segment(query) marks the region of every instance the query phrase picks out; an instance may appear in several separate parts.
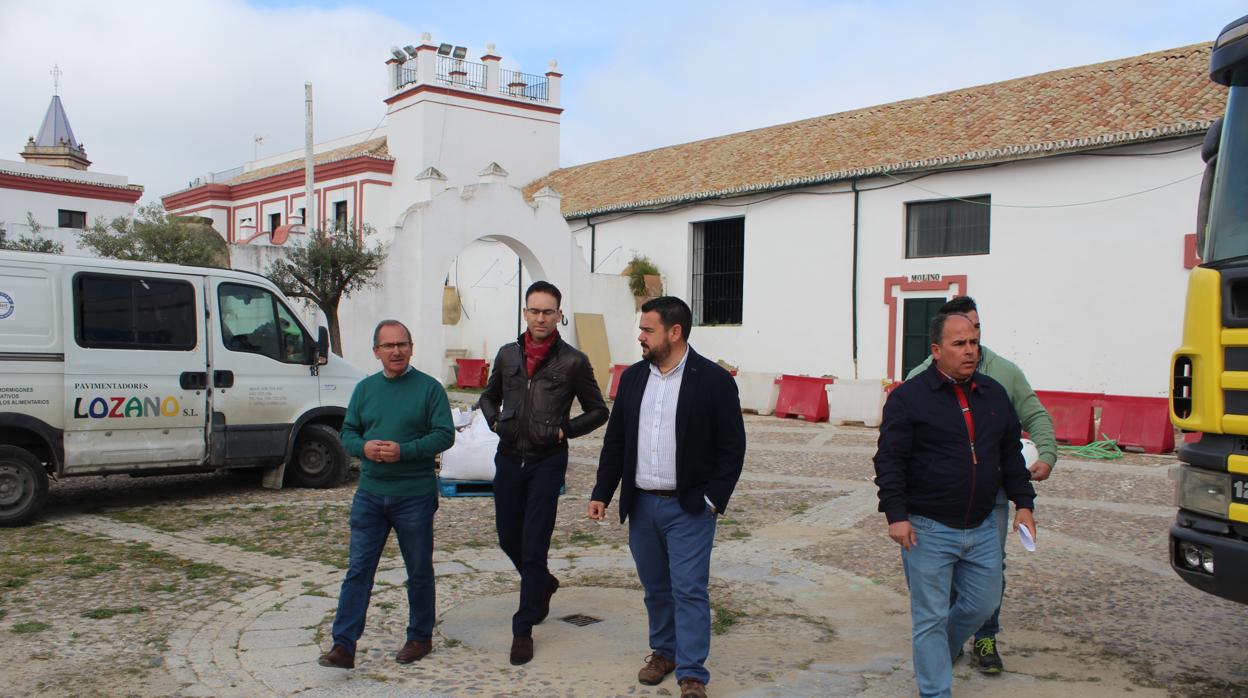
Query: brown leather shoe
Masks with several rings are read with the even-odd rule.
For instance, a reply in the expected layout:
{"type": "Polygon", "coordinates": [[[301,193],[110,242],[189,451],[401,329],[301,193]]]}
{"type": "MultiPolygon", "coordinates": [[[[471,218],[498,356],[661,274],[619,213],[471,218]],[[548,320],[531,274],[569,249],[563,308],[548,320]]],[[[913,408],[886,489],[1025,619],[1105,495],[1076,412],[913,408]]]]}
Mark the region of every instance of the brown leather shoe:
{"type": "Polygon", "coordinates": [[[680,679],[679,684],[681,689],[680,698],[708,698],[708,696],[705,685],[702,681],[691,678],[680,679]]]}
{"type": "Polygon", "coordinates": [[[318,664],[325,667],[347,669],[353,669],[355,665],[354,654],[349,652],[341,645],[335,644],[328,653],[321,655],[318,659],[318,664]]]}
{"type": "Polygon", "coordinates": [[[669,674],[675,670],[676,666],[675,662],[653,651],[645,660],[646,664],[639,672],[638,677],[639,682],[646,685],[658,685],[669,674]]]}
{"type": "Polygon", "coordinates": [[[510,652],[510,663],[513,665],[522,665],[531,661],[534,655],[534,647],[532,637],[528,637],[514,636],[512,646],[510,652]]]}
{"type": "Polygon", "coordinates": [[[408,664],[421,659],[430,653],[432,649],[432,644],[431,640],[408,640],[396,654],[395,658],[398,663],[404,664],[408,664]]]}
{"type": "Polygon", "coordinates": [[[546,593],[540,614],[534,624],[539,624],[543,622],[549,614],[551,599],[558,589],[560,585],[559,580],[552,575],[549,575],[546,587],[546,593]]]}

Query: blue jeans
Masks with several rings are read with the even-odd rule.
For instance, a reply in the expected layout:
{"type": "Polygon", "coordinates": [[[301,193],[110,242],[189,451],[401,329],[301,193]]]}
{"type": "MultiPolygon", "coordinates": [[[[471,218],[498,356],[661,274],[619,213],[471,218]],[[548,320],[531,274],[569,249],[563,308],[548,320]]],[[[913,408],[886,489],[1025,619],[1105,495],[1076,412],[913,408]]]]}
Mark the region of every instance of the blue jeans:
{"type": "Polygon", "coordinates": [[[998,538],[1002,553],[1002,601],[998,603],[996,608],[987,621],[974,634],[976,641],[985,637],[996,637],[1000,631],[1000,612],[1003,601],[1006,582],[1004,573],[1006,566],[1005,561],[1006,555],[1005,551],[1007,535],[1010,529],[1010,522],[1009,501],[1003,487],[998,492],[993,514],[996,519],[998,538]]]}
{"type": "Polygon", "coordinates": [[[637,491],[629,514],[629,543],[645,593],[644,599],[648,614],[650,647],[656,653],[676,662],[676,679],[692,678],[707,683],[710,677],[704,665],[709,654],[711,630],[711,614],[708,590],[710,560],[716,527],[716,515],[706,509],[698,514],[691,514],[682,509],[677,497],[662,497],[637,491]]]}
{"type": "Polygon", "coordinates": [[[965,529],[952,528],[922,516],[910,515],[910,521],[918,541],[908,552],[903,549],[902,557],[911,599],[913,659],[917,685],[921,696],[952,696],[952,662],[958,650],[1000,603],[1002,569],[1001,546],[997,538],[996,516],[994,512],[975,528],[965,529]],[[956,589],[957,602],[950,608],[950,593],[956,589]]]}
{"type": "Polygon", "coordinates": [[[433,518],[439,504],[437,492],[413,496],[388,496],[357,490],[353,500],[350,516],[350,530],[349,565],[341,587],[337,611],[332,628],[333,642],[354,653],[357,642],[363,631],[377,567],[391,529],[395,531],[408,576],[407,586],[409,609],[407,640],[430,640],[435,620],[435,590],[432,558],[433,546],[433,518]]]}
{"type": "MultiPolygon", "coordinates": [[[[996,637],[1000,631],[1000,612],[1006,584],[1004,573],[1006,566],[1005,562],[1006,556],[1005,548],[1007,535],[1010,529],[1009,520],[1009,501],[1003,488],[998,491],[997,497],[992,515],[996,517],[998,536],[1002,551],[1002,600],[987,621],[975,632],[974,637],[976,641],[986,637],[996,637]]],[[[955,589],[951,594],[950,601],[951,608],[956,602],[957,594],[955,589]]]]}

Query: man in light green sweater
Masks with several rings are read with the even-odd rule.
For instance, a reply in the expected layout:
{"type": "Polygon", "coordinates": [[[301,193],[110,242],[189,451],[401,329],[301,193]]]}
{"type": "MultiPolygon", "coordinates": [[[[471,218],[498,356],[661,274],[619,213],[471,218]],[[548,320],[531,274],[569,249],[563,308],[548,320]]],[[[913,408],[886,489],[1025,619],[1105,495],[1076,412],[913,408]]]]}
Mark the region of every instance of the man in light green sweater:
{"type": "Polygon", "coordinates": [[[435,594],[432,558],[433,546],[433,516],[438,507],[434,456],[452,446],[455,434],[446,391],[435,379],[411,367],[412,341],[410,331],[396,320],[381,321],[374,333],[374,352],[383,370],[359,382],[350,400],[340,435],[347,452],[361,459],[361,474],[351,510],[349,564],[340,592],[337,612],[332,628],[333,648],[317,660],[322,666],[354,669],[356,644],[363,631],[376,569],[391,529],[395,531],[408,576],[409,621],[406,641],[394,658],[404,664],[419,660],[432,650],[431,637],[435,619],[435,594]]]}
{"type": "MultiPolygon", "coordinates": [[[[1023,373],[1015,364],[991,351],[981,344],[980,348],[981,356],[978,371],[997,381],[1004,387],[1024,430],[1036,445],[1039,455],[1038,460],[1030,466],[1033,481],[1043,481],[1049,477],[1057,456],[1055,431],[1051,418],[1039,400],[1023,373]]],[[[983,673],[996,674],[1004,670],[997,646],[996,637],[1000,629],[999,622],[1000,606],[974,635],[973,659],[983,673]]],[[[940,308],[940,313],[959,313],[967,316],[976,329],[980,330],[980,320],[975,302],[968,296],[957,296],[940,308]]],[[[998,494],[994,512],[1004,558],[1005,543],[1008,527],[1008,502],[1003,488],[998,494]]],[[[906,376],[907,380],[925,371],[932,360],[930,355],[923,363],[916,367],[906,376]]],[[[1003,597],[1005,583],[1002,575],[1003,597]]]]}

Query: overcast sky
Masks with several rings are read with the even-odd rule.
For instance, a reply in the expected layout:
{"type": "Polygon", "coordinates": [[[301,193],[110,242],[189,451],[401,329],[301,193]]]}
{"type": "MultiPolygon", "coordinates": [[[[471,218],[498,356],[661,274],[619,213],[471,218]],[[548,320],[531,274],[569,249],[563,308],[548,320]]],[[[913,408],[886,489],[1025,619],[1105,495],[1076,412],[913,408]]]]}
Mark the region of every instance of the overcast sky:
{"type": "Polygon", "coordinates": [[[72,126],[98,171],[124,175],[147,188],[145,202],[183,187],[196,176],[237,166],[253,157],[254,135],[262,135],[261,157],[301,147],[303,140],[303,83],[315,83],[317,141],[371,129],[383,120],[389,46],[419,43],[421,32],[431,32],[435,41],[466,45],[474,59],[493,41],[506,67],[542,74],[553,57],[564,77],[561,163],[571,165],[752,128],[1210,40],[1223,26],[1247,11],[1242,0],[991,2],[696,1],[490,2],[223,0],[0,0],[0,159],[17,160],[27,137],[37,132],[52,93],[51,67],[60,64],[62,98],[72,126]]]}

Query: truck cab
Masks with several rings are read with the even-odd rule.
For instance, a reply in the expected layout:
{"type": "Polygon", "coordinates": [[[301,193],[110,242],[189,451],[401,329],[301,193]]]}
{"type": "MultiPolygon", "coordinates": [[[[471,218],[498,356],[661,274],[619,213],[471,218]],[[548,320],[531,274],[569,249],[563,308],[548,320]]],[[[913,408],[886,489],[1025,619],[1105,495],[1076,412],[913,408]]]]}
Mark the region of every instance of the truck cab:
{"type": "Polygon", "coordinates": [[[1206,167],[1197,219],[1197,246],[1202,261],[1189,276],[1183,330],[1183,345],[1172,355],[1170,399],[1173,425],[1199,436],[1179,449],[1176,490],[1177,516],[1170,530],[1170,564],[1177,574],[1195,587],[1224,598],[1248,604],[1248,333],[1248,15],[1224,27],[1211,53],[1210,78],[1229,88],[1226,114],[1209,129],[1202,152],[1206,167]]]}

